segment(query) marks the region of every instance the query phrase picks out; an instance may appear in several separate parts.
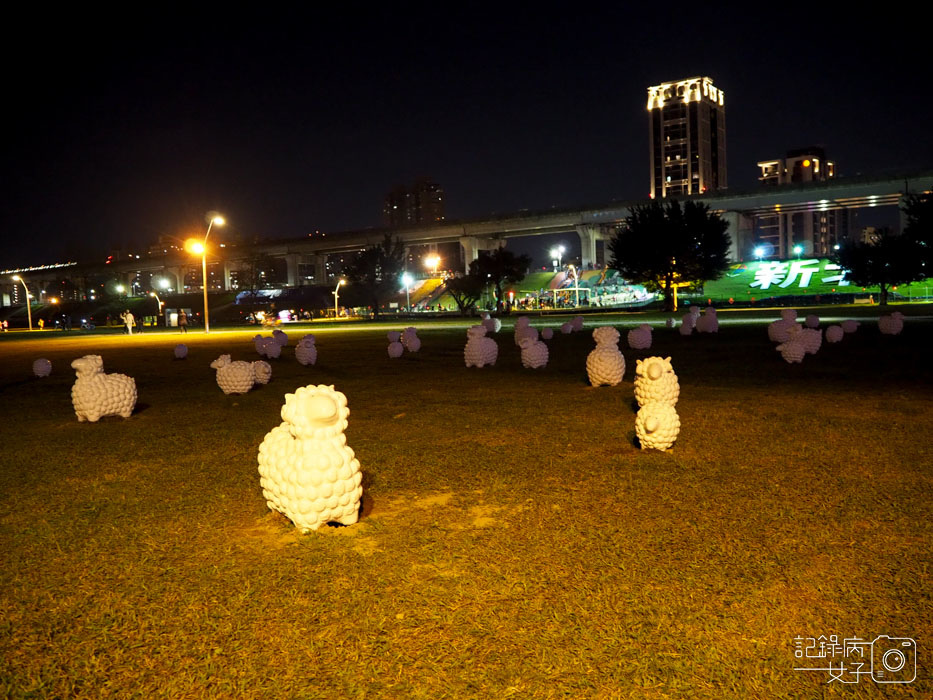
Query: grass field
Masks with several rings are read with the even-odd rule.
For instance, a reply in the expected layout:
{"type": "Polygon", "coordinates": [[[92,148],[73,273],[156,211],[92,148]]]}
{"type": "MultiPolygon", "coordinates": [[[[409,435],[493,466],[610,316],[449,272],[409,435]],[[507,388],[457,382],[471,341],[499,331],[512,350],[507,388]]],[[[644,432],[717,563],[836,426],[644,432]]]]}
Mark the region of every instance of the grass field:
{"type": "MultiPolygon", "coordinates": [[[[204,334],[8,334],[0,339],[0,398],[2,402],[0,622],[0,697],[281,698],[714,698],[930,697],[933,692],[933,603],[931,599],[933,370],[929,361],[933,322],[910,317],[902,336],[882,337],[872,322],[796,366],[785,364],[768,340],[762,320],[778,313],[761,311],[725,313],[720,334],[686,337],[658,328],[650,353],[629,350],[623,332],[651,315],[588,317],[585,333],[554,336],[546,369],[524,370],[508,324],[498,336],[499,362],[492,368],[466,370],[462,362],[466,322],[418,326],[423,350],[391,361],[386,354],[388,324],[315,328],[318,365],[304,368],[294,360],[295,328],[268,385],[241,396],[223,395],[208,364],[223,352],[252,361],[254,330],[204,334]],[[346,393],[351,412],[347,437],[365,472],[361,521],[300,536],[287,520],[268,511],[259,486],[256,457],[263,435],[279,423],[285,392],[321,382],[346,393]],[[826,667],[827,659],[796,659],[794,639],[823,636],[871,640],[880,635],[915,638],[917,679],[910,684],[828,683],[829,673],[793,669],[826,667]],[[636,359],[651,354],[670,355],[680,380],[681,437],[669,452],[640,451],[634,444],[633,372],[636,359]],[[106,370],[135,376],[140,397],[133,417],[78,424],[71,407],[72,358],[101,353],[106,370]],[[629,369],[617,387],[589,388],[584,370],[593,327],[618,324],[629,369]],[[49,357],[54,373],[41,381],[30,374],[34,358],[49,357]],[[190,348],[188,360],[174,361],[171,347],[182,339],[190,348]]],[[[825,316],[877,315],[877,309],[822,309],[825,316]]],[[[565,317],[532,320],[558,327],[565,317]]]]}

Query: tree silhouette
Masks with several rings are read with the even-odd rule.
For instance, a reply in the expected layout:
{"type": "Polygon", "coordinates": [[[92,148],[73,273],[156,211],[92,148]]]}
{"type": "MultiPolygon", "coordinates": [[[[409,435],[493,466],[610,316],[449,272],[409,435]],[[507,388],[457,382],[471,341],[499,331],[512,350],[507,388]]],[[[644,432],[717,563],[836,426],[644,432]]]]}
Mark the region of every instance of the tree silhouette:
{"type": "Polygon", "coordinates": [[[344,267],[344,275],[350,283],[348,291],[355,296],[364,298],[372,308],[374,317],[378,318],[381,304],[383,300],[397,292],[400,284],[399,278],[404,266],[405,250],[400,239],[393,239],[390,234],[386,234],[383,243],[372,245],[357,253],[344,267]]]}
{"type": "Polygon", "coordinates": [[[608,244],[612,254],[609,267],[618,271],[628,281],[643,284],[651,291],[661,290],[664,294],[664,310],[674,311],[673,297],[674,284],[687,283],[697,284],[720,278],[729,267],[728,255],[731,239],[727,231],[728,223],[709,210],[708,205],[689,201],[682,206],[677,200],[655,201],[648,204],[633,206],[621,229],[608,244]]]}
{"type": "Polygon", "coordinates": [[[469,274],[484,284],[493,284],[495,293],[497,311],[501,311],[503,303],[503,284],[518,283],[524,277],[531,262],[531,258],[525,254],[518,255],[503,248],[498,248],[492,251],[482,251],[476,260],[471,262],[469,268],[469,274]]]}
{"type": "Polygon", "coordinates": [[[471,274],[463,275],[461,275],[449,278],[446,282],[446,290],[457,304],[461,315],[475,307],[476,303],[480,298],[485,288],[485,281],[479,277],[471,274]]]}
{"type": "Polygon", "coordinates": [[[906,218],[906,224],[903,235],[917,246],[917,253],[924,268],[923,278],[933,276],[933,193],[929,192],[924,194],[914,195],[907,195],[901,208],[906,218]]]}
{"type": "Polygon", "coordinates": [[[846,270],[847,278],[861,286],[878,286],[880,290],[880,304],[888,304],[889,287],[926,278],[922,255],[924,251],[917,241],[906,235],[895,235],[887,228],[880,228],[869,241],[844,241],[834,256],[834,261],[846,270]]]}

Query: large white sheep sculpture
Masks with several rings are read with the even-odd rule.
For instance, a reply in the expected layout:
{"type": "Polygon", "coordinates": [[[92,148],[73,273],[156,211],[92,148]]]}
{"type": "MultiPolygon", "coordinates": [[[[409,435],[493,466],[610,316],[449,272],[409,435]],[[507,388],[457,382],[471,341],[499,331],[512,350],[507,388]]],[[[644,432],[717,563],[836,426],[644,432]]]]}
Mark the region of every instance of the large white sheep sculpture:
{"type": "Polygon", "coordinates": [[[79,422],[96,422],[102,417],[114,415],[129,419],[138,397],[134,378],[121,374],[104,374],[102,357],[98,355],[87,355],[72,361],[71,366],[76,372],[77,378],[71,392],[74,409],[79,422]]]}
{"type": "Polygon", "coordinates": [[[671,447],[678,437],[680,428],[680,420],[675,408],[680,392],[679,382],[669,358],[651,357],[636,362],[634,390],[636,399],[640,408],[636,416],[636,435],[642,449],[652,449],[665,450],[671,447]]]}
{"type": "Polygon", "coordinates": [[[270,509],[282,513],[302,532],[314,531],[330,521],[350,526],[358,520],[362,490],[362,474],[353,450],[347,445],[345,433],[349,414],[346,396],[331,385],[310,385],[296,389],[295,394],[285,394],[285,403],[281,411],[282,423],[267,434],[259,447],[258,468],[263,495],[270,509]]]}

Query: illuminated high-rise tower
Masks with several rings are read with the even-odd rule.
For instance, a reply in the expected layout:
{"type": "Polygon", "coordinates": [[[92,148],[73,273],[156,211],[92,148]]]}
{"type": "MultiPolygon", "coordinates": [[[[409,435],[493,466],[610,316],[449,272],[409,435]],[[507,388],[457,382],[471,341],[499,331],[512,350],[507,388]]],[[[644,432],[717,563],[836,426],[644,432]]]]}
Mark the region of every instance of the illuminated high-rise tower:
{"type": "Polygon", "coordinates": [[[709,77],[697,77],[648,87],[648,101],[650,137],[651,198],[705,193],[725,189],[727,183],[724,93],[715,87],[709,77]]]}

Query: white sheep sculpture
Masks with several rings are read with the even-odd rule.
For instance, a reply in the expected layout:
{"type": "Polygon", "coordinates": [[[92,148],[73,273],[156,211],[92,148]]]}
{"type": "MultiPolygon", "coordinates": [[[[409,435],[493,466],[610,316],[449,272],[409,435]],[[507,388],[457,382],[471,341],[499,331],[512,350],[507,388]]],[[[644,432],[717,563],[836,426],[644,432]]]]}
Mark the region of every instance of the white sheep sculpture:
{"type": "Polygon", "coordinates": [[[330,521],[349,526],[358,521],[362,491],[362,474],[353,450],[347,445],[345,433],[349,414],[346,396],[331,385],[310,385],[296,389],[295,394],[285,394],[285,403],[281,410],[282,423],[267,434],[258,448],[258,468],[263,495],[269,508],[287,516],[301,532],[314,531],[330,521]]]}
{"type": "Polygon", "coordinates": [[[254,375],[255,383],[258,384],[264,385],[268,384],[271,379],[272,373],[272,367],[267,362],[259,360],[252,363],[254,375]]]}
{"type": "Polygon", "coordinates": [[[387,333],[387,337],[389,344],[387,350],[389,357],[394,359],[402,356],[405,350],[403,345],[400,341],[402,333],[398,331],[391,331],[387,333]]]}
{"type": "Polygon", "coordinates": [[[802,363],[804,357],[806,353],[806,345],[802,332],[798,332],[782,343],[775,348],[781,355],[784,360],[789,363],[802,363]]]}
{"type": "Polygon", "coordinates": [[[137,398],[137,390],[134,378],[121,374],[104,374],[102,357],[98,355],[87,355],[72,361],[71,366],[76,372],[77,378],[71,392],[74,409],[79,422],[96,422],[102,417],[113,415],[128,419],[133,411],[137,398]]]}
{"type": "Polygon", "coordinates": [[[575,332],[582,332],[584,325],[584,321],[583,316],[575,316],[571,321],[572,330],[575,332]]]}
{"type": "Polygon", "coordinates": [[[878,322],[878,327],[881,334],[888,335],[899,335],[902,331],[904,326],[903,313],[895,311],[890,314],[879,317],[878,322]]]}
{"type": "Polygon", "coordinates": [[[540,335],[543,340],[552,340],[554,333],[553,329],[549,327],[545,327],[540,331],[540,335]]]}
{"type": "Polygon", "coordinates": [[[288,335],[283,331],[279,329],[274,329],[272,332],[272,337],[279,345],[283,347],[287,346],[288,342],[288,335]]]}
{"type": "Polygon", "coordinates": [[[825,329],[825,338],[828,343],[838,343],[844,338],[844,329],[839,325],[831,325],[825,329]]]}
{"type": "Polygon", "coordinates": [[[650,349],[652,342],[652,327],[648,324],[640,324],[637,328],[630,330],[627,335],[627,340],[628,344],[632,349],[643,350],[650,349]]]}
{"type": "Polygon", "coordinates": [[[594,330],[592,334],[597,347],[588,354],[586,362],[587,375],[591,385],[595,387],[604,385],[615,386],[621,382],[625,371],[625,359],[618,347],[619,333],[613,326],[602,326],[594,330]]]}
{"type": "Polygon", "coordinates": [[[255,365],[260,362],[268,367],[266,362],[260,361],[254,363],[242,361],[231,361],[230,354],[224,354],[211,363],[210,367],[216,369],[216,382],[225,394],[243,394],[251,390],[256,382],[256,372],[255,365]]]}
{"type": "Polygon", "coordinates": [[[495,365],[498,353],[498,347],[495,341],[491,338],[486,337],[486,328],[480,324],[469,328],[467,332],[468,339],[464,351],[465,366],[481,368],[487,365],[495,365]]]}
{"type": "Polygon", "coordinates": [[[535,369],[543,367],[547,365],[549,353],[547,345],[535,337],[528,335],[521,340],[521,361],[524,368],[535,369]]]}
{"type": "Polygon", "coordinates": [[[417,335],[417,329],[414,327],[407,327],[401,334],[400,341],[405,349],[409,352],[415,353],[419,351],[421,347],[421,340],[417,335]]]}
{"type": "Polygon", "coordinates": [[[175,347],[173,352],[175,359],[186,359],[188,353],[188,349],[187,345],[183,344],[177,344],[175,347]]]}
{"type": "Polygon", "coordinates": [[[650,402],[640,408],[636,416],[635,430],[641,449],[667,450],[673,445],[679,435],[680,425],[680,420],[675,407],[670,404],[662,402],[650,402]]]}
{"type": "Polygon", "coordinates": [[[804,347],[807,354],[816,354],[822,345],[822,331],[817,328],[811,328],[807,327],[802,329],[799,334],[804,347]]]}
{"type": "Polygon", "coordinates": [[[649,403],[665,403],[672,406],[676,404],[679,398],[680,389],[678,378],[672,366],[670,357],[664,358],[657,356],[636,361],[634,388],[634,392],[638,404],[641,408],[649,403]]]}
{"type": "Polygon", "coordinates": [[[678,329],[679,333],[684,336],[690,335],[693,333],[698,315],[693,313],[691,308],[691,311],[683,316],[681,324],[678,329]]]}
{"type": "Polygon", "coordinates": [[[843,320],[840,325],[844,333],[849,334],[855,333],[861,324],[859,321],[851,320],[843,320]]]}
{"type": "Polygon", "coordinates": [[[36,377],[43,378],[50,375],[52,368],[51,362],[45,358],[39,358],[34,361],[32,367],[33,373],[36,377]]]}
{"type": "Polygon", "coordinates": [[[560,326],[560,330],[562,334],[571,334],[574,328],[572,323],[568,321],[564,323],[560,326]]]}
{"type": "Polygon", "coordinates": [[[717,333],[719,329],[719,323],[715,307],[709,306],[704,310],[703,314],[696,319],[695,328],[698,333],[717,333]]]}
{"type": "Polygon", "coordinates": [[[297,361],[304,366],[316,364],[317,350],[315,342],[315,338],[313,334],[308,334],[300,339],[295,349],[295,356],[297,361]]]}
{"type": "Polygon", "coordinates": [[[819,327],[820,321],[819,316],[815,314],[810,314],[805,317],[805,326],[812,329],[815,329],[819,327]]]}
{"type": "Polygon", "coordinates": [[[535,340],[538,338],[538,331],[530,326],[530,322],[527,316],[519,316],[516,320],[514,328],[514,339],[515,345],[521,347],[521,342],[524,338],[529,337],[535,340]]]}
{"type": "Polygon", "coordinates": [[[492,317],[487,313],[483,313],[481,320],[481,324],[487,329],[487,333],[492,334],[497,333],[501,330],[502,324],[501,320],[498,318],[492,317]]]}

